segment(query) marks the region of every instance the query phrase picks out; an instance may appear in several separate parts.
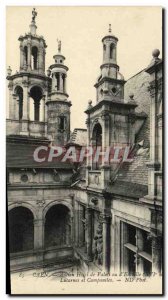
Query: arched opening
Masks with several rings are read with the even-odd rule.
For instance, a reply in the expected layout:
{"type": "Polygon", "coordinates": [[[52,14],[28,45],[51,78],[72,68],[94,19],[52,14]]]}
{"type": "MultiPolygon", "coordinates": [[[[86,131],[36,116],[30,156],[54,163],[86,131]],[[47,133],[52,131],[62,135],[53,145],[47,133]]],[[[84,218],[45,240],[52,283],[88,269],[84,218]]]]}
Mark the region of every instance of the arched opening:
{"type": "Polygon", "coordinates": [[[60,89],[60,78],[59,73],[57,73],[55,74],[56,82],[56,90],[59,91],[60,89]]]}
{"type": "Polygon", "coordinates": [[[33,48],[32,46],[32,54],[31,52],[32,56],[32,68],[33,70],[37,70],[38,66],[38,48],[34,46],[33,48]]]}
{"type": "Polygon", "coordinates": [[[116,45],[112,44],[110,46],[110,59],[114,59],[115,57],[114,56],[115,46],[116,45]]]}
{"type": "MultiPolygon", "coordinates": [[[[96,155],[96,153],[98,154],[99,153],[98,148],[101,150],[102,150],[102,128],[100,124],[98,122],[94,127],[92,135],[92,145],[93,143],[94,152],[96,155]]],[[[98,157],[95,155],[94,155],[94,157],[92,163],[92,169],[95,170],[99,170],[102,162],[102,158],[100,154],[98,157]]]]}
{"type": "Polygon", "coordinates": [[[34,219],[33,214],[28,208],[22,207],[18,207],[11,209],[9,212],[9,239],[10,253],[14,253],[24,251],[32,250],[34,247],[34,219]]]}
{"type": "Polygon", "coordinates": [[[60,204],[58,204],[51,207],[46,214],[45,225],[45,246],[46,248],[50,247],[59,246],[64,246],[71,245],[71,221],[70,212],[68,208],[64,205],[60,204]]]}
{"type": "Polygon", "coordinates": [[[67,121],[66,117],[62,115],[63,116],[59,116],[58,119],[59,130],[62,131],[64,131],[66,129],[66,125],[67,121]]]}
{"type": "Polygon", "coordinates": [[[17,95],[18,99],[18,105],[19,109],[18,110],[18,114],[19,120],[21,120],[23,116],[23,88],[19,86],[17,86],[15,90],[15,94],[17,95]]]}
{"type": "Polygon", "coordinates": [[[28,49],[26,45],[24,48],[24,63],[27,67],[28,61],[28,49]]]}
{"type": "Polygon", "coordinates": [[[30,96],[34,101],[34,120],[36,121],[40,121],[40,102],[42,98],[43,95],[42,92],[41,88],[37,86],[35,86],[31,88],[30,92],[30,96]]]}

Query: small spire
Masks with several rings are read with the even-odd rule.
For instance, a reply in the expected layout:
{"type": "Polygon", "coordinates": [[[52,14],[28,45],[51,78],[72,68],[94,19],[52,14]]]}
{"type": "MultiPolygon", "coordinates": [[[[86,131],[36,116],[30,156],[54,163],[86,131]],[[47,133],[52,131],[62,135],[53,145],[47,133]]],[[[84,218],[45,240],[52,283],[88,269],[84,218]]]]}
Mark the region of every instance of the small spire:
{"type": "Polygon", "coordinates": [[[35,22],[35,18],[37,17],[37,12],[35,8],[33,8],[32,13],[32,22],[35,22]]]}
{"type": "Polygon", "coordinates": [[[109,24],[109,33],[111,33],[111,24],[109,24]]]}
{"type": "Polygon", "coordinates": [[[61,53],[61,40],[57,39],[58,47],[58,53],[61,53]]]}

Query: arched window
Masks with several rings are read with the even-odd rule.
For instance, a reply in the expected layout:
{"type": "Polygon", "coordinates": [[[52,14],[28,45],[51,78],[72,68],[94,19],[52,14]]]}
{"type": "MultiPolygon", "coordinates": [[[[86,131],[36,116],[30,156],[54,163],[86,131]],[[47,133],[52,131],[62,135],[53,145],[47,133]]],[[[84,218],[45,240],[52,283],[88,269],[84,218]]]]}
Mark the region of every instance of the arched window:
{"type": "Polygon", "coordinates": [[[32,250],[34,247],[34,219],[33,214],[28,208],[22,207],[18,207],[11,209],[8,216],[9,222],[9,243],[10,253],[14,253],[24,251],[32,250]]]}
{"type": "Polygon", "coordinates": [[[65,116],[59,116],[59,122],[58,120],[59,124],[59,130],[65,130],[66,128],[66,122],[67,120],[65,116]]]}
{"type": "MultiPolygon", "coordinates": [[[[96,152],[98,148],[98,147],[102,148],[102,128],[100,124],[98,122],[94,127],[92,137],[92,141],[95,154],[96,152]]],[[[94,169],[96,170],[100,169],[100,166],[102,162],[102,158],[100,155],[98,160],[97,158],[95,162],[94,160],[95,156],[94,155],[92,166],[93,171],[94,169]]]]}
{"type": "Polygon", "coordinates": [[[41,88],[37,86],[35,86],[31,88],[30,93],[30,97],[33,98],[34,102],[34,120],[36,121],[40,121],[40,100],[41,100],[43,95],[42,92],[41,88]]]}
{"type": "Polygon", "coordinates": [[[70,212],[68,208],[64,205],[60,204],[58,204],[51,207],[46,214],[45,223],[45,247],[63,246],[70,245],[71,243],[71,221],[70,212]]]}
{"type": "Polygon", "coordinates": [[[113,59],[114,57],[114,52],[115,46],[116,45],[112,44],[110,46],[110,59],[113,59]]]}
{"type": "Polygon", "coordinates": [[[59,73],[57,73],[55,74],[56,82],[56,90],[59,91],[60,89],[60,78],[59,73]]]}
{"type": "Polygon", "coordinates": [[[18,116],[20,121],[22,119],[23,115],[23,88],[19,86],[17,86],[15,90],[15,93],[18,97],[19,113],[19,114],[18,116]]]}
{"type": "Polygon", "coordinates": [[[33,58],[32,64],[32,68],[33,70],[37,70],[38,66],[38,51],[37,47],[33,46],[35,47],[32,47],[32,60],[33,58]]]}

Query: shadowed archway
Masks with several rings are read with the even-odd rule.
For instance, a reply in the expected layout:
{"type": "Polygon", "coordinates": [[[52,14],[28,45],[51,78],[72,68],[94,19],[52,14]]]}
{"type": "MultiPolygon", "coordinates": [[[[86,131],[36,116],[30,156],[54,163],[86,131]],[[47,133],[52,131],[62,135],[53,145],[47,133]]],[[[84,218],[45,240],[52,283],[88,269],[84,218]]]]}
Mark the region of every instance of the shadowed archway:
{"type": "Polygon", "coordinates": [[[57,246],[62,246],[71,245],[71,223],[70,210],[64,205],[60,204],[56,204],[49,208],[48,212],[46,213],[45,228],[45,240],[44,245],[45,243],[45,248],[57,246]]]}
{"type": "Polygon", "coordinates": [[[24,207],[18,207],[11,209],[8,214],[9,234],[9,243],[10,253],[14,253],[19,252],[31,250],[34,248],[34,219],[33,214],[28,208],[24,207]]]}

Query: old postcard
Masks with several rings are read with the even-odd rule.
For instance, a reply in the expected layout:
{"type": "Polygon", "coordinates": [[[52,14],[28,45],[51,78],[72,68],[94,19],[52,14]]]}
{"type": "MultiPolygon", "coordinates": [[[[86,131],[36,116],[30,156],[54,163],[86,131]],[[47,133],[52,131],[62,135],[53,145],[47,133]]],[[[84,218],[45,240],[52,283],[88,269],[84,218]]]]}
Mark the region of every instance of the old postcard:
{"type": "Polygon", "coordinates": [[[162,36],[162,7],[110,7],[8,6],[6,15],[7,27],[7,109],[6,134],[8,227],[7,234],[7,249],[9,253],[11,294],[84,295],[102,294],[107,295],[139,295],[161,295],[163,278],[162,193],[162,36]]]}

